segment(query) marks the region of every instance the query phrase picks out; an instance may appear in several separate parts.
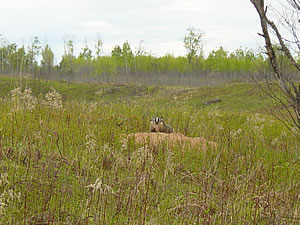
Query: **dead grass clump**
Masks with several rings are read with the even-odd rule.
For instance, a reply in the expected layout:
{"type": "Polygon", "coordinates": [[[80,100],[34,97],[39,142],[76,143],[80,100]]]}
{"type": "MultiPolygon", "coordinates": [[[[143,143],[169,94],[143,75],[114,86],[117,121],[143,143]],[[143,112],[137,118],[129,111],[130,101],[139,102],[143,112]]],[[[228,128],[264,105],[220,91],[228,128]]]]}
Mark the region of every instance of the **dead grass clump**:
{"type": "Polygon", "coordinates": [[[127,139],[134,138],[135,142],[139,144],[143,144],[148,143],[152,146],[158,147],[158,146],[163,143],[167,143],[170,145],[168,146],[179,145],[184,146],[188,145],[192,147],[200,147],[204,150],[207,150],[208,147],[214,148],[218,147],[216,142],[209,141],[202,137],[188,137],[180,133],[163,133],[159,132],[155,133],[155,132],[150,133],[142,132],[143,133],[139,133],[129,134],[127,139]]]}

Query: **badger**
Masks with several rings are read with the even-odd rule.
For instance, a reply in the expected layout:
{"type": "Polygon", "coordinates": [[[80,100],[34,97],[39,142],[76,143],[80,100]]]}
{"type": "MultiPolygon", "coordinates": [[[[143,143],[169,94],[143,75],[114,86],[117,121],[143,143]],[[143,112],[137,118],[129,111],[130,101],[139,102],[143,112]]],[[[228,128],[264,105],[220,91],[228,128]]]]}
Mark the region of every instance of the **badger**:
{"type": "Polygon", "coordinates": [[[150,132],[158,132],[169,133],[173,133],[173,128],[169,125],[164,122],[164,120],[160,117],[153,117],[152,119],[151,117],[150,124],[150,132]]]}

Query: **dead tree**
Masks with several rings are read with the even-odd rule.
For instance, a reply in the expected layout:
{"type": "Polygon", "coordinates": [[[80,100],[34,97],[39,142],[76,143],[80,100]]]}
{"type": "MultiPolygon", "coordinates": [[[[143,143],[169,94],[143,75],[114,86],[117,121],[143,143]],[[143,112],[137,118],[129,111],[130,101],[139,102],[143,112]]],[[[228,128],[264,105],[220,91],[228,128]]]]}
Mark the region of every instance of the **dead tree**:
{"type": "Polygon", "coordinates": [[[279,18],[279,22],[285,26],[286,30],[290,30],[288,37],[284,37],[283,33],[279,28],[279,26],[274,23],[267,14],[268,8],[264,3],[264,0],[250,0],[252,4],[253,4],[259,15],[262,31],[263,32],[258,34],[264,38],[266,51],[272,70],[271,79],[269,75],[265,76],[267,85],[265,89],[270,97],[280,103],[281,107],[285,112],[280,111],[280,112],[274,115],[282,121],[285,126],[295,133],[299,135],[300,127],[300,85],[297,87],[296,83],[279,64],[279,59],[278,52],[286,57],[297,75],[299,75],[300,67],[299,61],[297,61],[291,52],[293,46],[296,50],[296,54],[299,54],[300,48],[300,44],[298,35],[299,29],[298,31],[300,8],[300,0],[286,0],[290,9],[295,13],[296,20],[292,20],[291,17],[288,18],[281,14],[281,18],[279,18]],[[275,43],[279,46],[279,50],[275,49],[275,43]],[[275,37],[275,40],[271,39],[275,37]]]}

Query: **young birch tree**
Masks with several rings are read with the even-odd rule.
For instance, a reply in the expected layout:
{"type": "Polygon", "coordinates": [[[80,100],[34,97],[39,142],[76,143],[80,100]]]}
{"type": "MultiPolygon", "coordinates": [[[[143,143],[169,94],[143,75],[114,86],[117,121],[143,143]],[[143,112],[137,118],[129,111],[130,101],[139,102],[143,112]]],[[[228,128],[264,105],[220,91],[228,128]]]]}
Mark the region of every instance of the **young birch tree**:
{"type": "Polygon", "coordinates": [[[192,62],[192,60],[195,56],[200,55],[200,56],[203,55],[203,41],[204,33],[199,30],[196,29],[192,27],[187,29],[188,33],[184,38],[184,47],[186,48],[188,61],[190,66],[191,66],[192,62]]]}

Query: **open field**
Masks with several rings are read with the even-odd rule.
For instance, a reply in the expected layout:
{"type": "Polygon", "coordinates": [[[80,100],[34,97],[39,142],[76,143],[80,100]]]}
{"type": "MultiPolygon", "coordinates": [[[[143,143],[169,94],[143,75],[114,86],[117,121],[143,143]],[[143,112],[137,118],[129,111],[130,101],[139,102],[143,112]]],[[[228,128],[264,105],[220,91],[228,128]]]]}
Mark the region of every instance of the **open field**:
{"type": "Polygon", "coordinates": [[[300,186],[299,143],[279,122],[263,111],[265,99],[259,97],[259,91],[254,85],[243,83],[234,83],[220,86],[195,88],[158,86],[90,84],[52,81],[26,80],[21,81],[13,78],[0,77],[0,224],[298,224],[300,219],[299,201],[300,195],[300,186]],[[149,119],[154,116],[162,116],[175,130],[189,137],[200,137],[217,143],[217,147],[174,144],[164,142],[159,145],[153,145],[150,141],[138,144],[127,134],[149,132],[149,119]],[[218,103],[207,105],[203,103],[213,99],[222,99],[218,103]],[[31,88],[32,92],[23,90],[31,88]],[[15,89],[21,85],[21,90],[15,89]]]}

